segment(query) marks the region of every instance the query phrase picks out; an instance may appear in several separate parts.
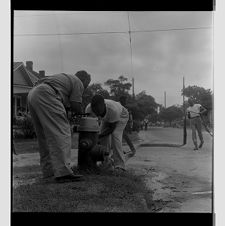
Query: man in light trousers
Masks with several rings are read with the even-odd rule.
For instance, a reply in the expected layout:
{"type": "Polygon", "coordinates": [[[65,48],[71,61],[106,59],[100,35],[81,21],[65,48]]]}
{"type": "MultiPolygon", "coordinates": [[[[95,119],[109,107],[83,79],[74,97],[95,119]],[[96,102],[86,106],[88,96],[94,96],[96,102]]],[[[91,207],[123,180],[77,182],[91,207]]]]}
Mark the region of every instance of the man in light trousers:
{"type": "Polygon", "coordinates": [[[49,178],[53,176],[55,177],[55,181],[60,183],[74,181],[78,181],[82,179],[82,175],[75,175],[72,170],[70,165],[71,161],[70,155],[71,153],[71,134],[70,125],[66,113],[66,107],[70,106],[72,111],[76,113],[83,113],[82,108],[82,95],[84,90],[90,82],[90,75],[84,71],[80,71],[73,75],[65,74],[63,73],[50,76],[40,79],[33,89],[28,93],[28,105],[29,109],[36,133],[39,146],[40,162],[43,178],[49,178]]]}
{"type": "Polygon", "coordinates": [[[101,118],[101,122],[99,138],[101,144],[107,147],[110,152],[110,156],[113,162],[111,169],[115,171],[126,171],[125,163],[127,159],[126,155],[123,153],[122,146],[122,140],[123,132],[125,128],[129,118],[129,114],[126,108],[122,106],[119,102],[113,101],[114,100],[105,99],[100,95],[95,95],[92,99],[91,103],[87,106],[85,112],[91,115],[96,116],[101,118]]]}
{"type": "Polygon", "coordinates": [[[188,100],[189,106],[187,109],[188,119],[189,117],[192,131],[192,138],[195,148],[194,146],[194,150],[198,150],[198,148],[202,148],[204,142],[202,132],[201,122],[201,118],[200,115],[205,112],[208,111],[200,104],[194,104],[194,102],[192,98],[189,98],[188,100]],[[198,146],[196,133],[196,129],[197,130],[200,141],[200,145],[198,146]]]}

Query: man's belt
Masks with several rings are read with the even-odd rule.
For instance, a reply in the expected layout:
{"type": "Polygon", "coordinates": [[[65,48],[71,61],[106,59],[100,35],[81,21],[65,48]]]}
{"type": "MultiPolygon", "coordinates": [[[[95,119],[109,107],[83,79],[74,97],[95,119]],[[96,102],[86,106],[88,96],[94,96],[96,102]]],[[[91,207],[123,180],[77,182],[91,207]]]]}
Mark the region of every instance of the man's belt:
{"type": "Polygon", "coordinates": [[[41,84],[46,84],[52,88],[55,92],[57,95],[58,93],[58,91],[52,84],[45,82],[41,84]]]}

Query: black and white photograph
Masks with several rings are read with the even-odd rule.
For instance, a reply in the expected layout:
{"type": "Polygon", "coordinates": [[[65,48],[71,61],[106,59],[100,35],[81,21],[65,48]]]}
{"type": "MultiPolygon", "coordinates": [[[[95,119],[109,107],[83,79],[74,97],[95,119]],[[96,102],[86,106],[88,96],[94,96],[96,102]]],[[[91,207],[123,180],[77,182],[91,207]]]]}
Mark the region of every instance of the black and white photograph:
{"type": "Polygon", "coordinates": [[[214,50],[213,45],[214,11],[101,11],[13,10],[13,31],[12,100],[11,106],[12,120],[12,212],[95,213],[213,213],[213,200],[214,192],[213,179],[214,131],[214,64],[213,60],[214,50]]]}

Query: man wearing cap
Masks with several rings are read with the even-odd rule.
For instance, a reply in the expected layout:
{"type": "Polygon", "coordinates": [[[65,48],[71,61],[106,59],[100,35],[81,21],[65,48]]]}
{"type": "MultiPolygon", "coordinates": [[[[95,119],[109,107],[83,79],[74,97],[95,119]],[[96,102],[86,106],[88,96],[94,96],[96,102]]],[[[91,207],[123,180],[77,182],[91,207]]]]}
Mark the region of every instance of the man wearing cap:
{"type": "Polygon", "coordinates": [[[125,171],[125,165],[126,157],[122,149],[122,140],[123,132],[126,126],[127,122],[129,118],[129,114],[126,108],[121,105],[120,103],[109,99],[105,99],[100,95],[95,95],[92,99],[90,104],[87,105],[85,112],[93,116],[97,116],[97,117],[101,118],[101,122],[99,138],[102,145],[106,146],[110,153],[111,158],[113,161],[113,169],[117,171],[119,170],[125,171]]]}
{"type": "Polygon", "coordinates": [[[82,94],[89,84],[91,79],[89,74],[85,71],[78,71],[75,75],[65,74],[64,73],[43,77],[45,78],[40,79],[28,94],[28,105],[29,109],[36,133],[39,146],[40,162],[43,175],[43,178],[49,178],[54,176],[56,182],[63,182],[78,181],[82,179],[82,175],[75,175],[70,167],[71,159],[71,134],[70,125],[66,113],[66,108],[70,107],[73,112],[77,114],[83,113],[82,104],[82,94]]]}
{"type": "Polygon", "coordinates": [[[194,150],[197,150],[202,147],[204,142],[202,133],[201,124],[201,119],[200,115],[205,112],[208,111],[200,104],[194,104],[194,102],[192,98],[189,98],[188,101],[189,106],[187,109],[187,113],[188,117],[190,120],[191,127],[192,131],[192,139],[195,147],[194,150]],[[200,141],[200,145],[198,146],[196,133],[196,129],[197,130],[200,141]]]}

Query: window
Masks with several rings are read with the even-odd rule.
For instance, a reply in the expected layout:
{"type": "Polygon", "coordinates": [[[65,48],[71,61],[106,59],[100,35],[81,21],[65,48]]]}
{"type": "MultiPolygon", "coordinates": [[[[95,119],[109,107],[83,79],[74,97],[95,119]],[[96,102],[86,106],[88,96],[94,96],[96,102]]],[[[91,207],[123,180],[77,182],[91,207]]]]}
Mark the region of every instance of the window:
{"type": "Polygon", "coordinates": [[[16,117],[18,111],[18,109],[19,111],[22,106],[22,100],[21,96],[14,96],[13,99],[13,112],[16,117]]]}

